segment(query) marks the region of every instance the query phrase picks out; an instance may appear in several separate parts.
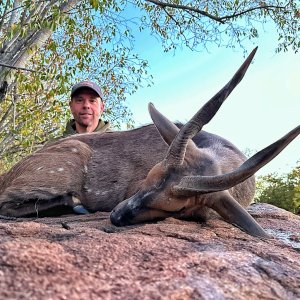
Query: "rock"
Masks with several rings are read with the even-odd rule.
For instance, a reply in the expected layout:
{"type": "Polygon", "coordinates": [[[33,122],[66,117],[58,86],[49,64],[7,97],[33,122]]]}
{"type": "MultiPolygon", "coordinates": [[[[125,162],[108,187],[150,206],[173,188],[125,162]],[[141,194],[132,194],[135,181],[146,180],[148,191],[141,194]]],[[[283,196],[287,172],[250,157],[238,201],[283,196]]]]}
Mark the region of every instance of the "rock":
{"type": "Polygon", "coordinates": [[[275,299],[300,299],[300,217],[268,204],[257,204],[250,207],[249,211],[273,238],[265,240],[252,237],[220,219],[213,219],[203,223],[189,222],[171,218],[155,223],[117,228],[110,223],[107,213],[98,213],[87,215],[32,219],[0,220],[0,299],[161,299],[275,299]]]}

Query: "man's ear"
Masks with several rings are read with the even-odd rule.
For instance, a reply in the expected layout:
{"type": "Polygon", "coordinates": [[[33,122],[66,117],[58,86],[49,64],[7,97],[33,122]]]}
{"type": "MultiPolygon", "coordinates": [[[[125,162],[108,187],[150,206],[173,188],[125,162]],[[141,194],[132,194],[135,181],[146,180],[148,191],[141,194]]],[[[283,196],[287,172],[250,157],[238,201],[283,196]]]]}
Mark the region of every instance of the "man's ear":
{"type": "Polygon", "coordinates": [[[101,105],[100,103],[101,107],[101,112],[103,112],[105,107],[105,103],[102,99],[101,101],[101,105]]]}

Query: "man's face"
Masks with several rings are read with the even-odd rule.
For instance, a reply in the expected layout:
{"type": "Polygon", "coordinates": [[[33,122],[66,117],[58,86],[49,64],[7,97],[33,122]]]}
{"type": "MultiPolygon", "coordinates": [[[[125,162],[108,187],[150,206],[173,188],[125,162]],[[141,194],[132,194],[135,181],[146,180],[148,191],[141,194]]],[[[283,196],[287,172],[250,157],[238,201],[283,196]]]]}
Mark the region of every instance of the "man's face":
{"type": "Polygon", "coordinates": [[[88,88],[82,88],[73,96],[70,102],[70,108],[75,120],[77,126],[84,128],[90,128],[92,132],[97,126],[99,119],[104,109],[104,105],[101,99],[97,93],[92,90],[88,88]]]}

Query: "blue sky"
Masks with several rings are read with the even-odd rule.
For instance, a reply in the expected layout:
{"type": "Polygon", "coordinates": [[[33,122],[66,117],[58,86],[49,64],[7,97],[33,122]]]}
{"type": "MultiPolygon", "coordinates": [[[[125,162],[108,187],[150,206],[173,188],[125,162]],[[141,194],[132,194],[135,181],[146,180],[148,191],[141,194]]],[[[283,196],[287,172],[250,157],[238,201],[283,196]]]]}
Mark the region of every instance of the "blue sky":
{"type": "MultiPolygon", "coordinates": [[[[242,150],[249,149],[254,152],[266,147],[295,127],[300,124],[299,114],[300,110],[300,53],[296,54],[291,52],[275,54],[276,38],[273,32],[265,32],[255,44],[248,43],[249,52],[258,44],[258,51],[243,80],[228,98],[210,124],[205,126],[205,130],[218,134],[228,139],[242,150]]],[[[164,53],[159,42],[146,33],[137,36],[136,52],[149,61],[150,72],[154,77],[154,85],[149,88],[142,88],[135,94],[128,98],[128,105],[132,112],[137,126],[151,122],[147,108],[149,101],[153,102],[157,109],[167,116],[170,120],[185,122],[229,80],[244,60],[242,49],[229,49],[212,47],[210,51],[193,52],[188,49],[178,49],[175,53],[164,53]]],[[[284,173],[293,168],[300,159],[300,136],[271,162],[257,173],[263,175],[271,172],[284,173]]]]}

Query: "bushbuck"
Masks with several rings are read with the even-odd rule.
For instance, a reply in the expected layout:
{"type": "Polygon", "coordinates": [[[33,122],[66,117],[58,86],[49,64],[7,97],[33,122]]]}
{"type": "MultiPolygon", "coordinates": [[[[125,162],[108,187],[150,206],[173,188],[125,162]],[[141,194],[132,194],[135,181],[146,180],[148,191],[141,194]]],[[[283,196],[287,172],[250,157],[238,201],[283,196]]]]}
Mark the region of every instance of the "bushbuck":
{"type": "Polygon", "coordinates": [[[268,236],[260,226],[245,209],[251,202],[255,189],[254,173],[272,159],[300,133],[300,125],[278,141],[248,159],[230,142],[219,136],[203,131],[202,127],[211,120],[227,97],[242,79],[256,52],[255,48],[230,81],[210,100],[202,107],[188,123],[179,128],[156,110],[152,103],[148,107],[154,124],[123,132],[80,134],[65,138],[46,145],[42,149],[22,160],[0,178],[0,214],[6,216],[24,216],[41,215],[46,212],[58,212],[64,207],[71,207],[75,212],[84,213],[99,211],[111,211],[110,218],[113,224],[120,226],[170,217],[204,220],[214,211],[225,219],[253,236],[264,237],[268,236]]]}

